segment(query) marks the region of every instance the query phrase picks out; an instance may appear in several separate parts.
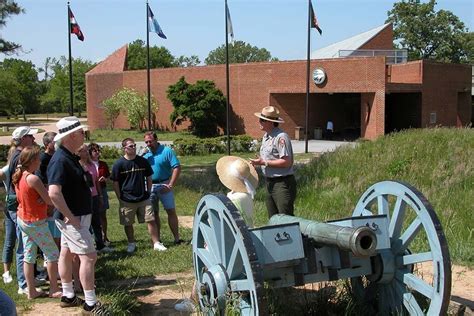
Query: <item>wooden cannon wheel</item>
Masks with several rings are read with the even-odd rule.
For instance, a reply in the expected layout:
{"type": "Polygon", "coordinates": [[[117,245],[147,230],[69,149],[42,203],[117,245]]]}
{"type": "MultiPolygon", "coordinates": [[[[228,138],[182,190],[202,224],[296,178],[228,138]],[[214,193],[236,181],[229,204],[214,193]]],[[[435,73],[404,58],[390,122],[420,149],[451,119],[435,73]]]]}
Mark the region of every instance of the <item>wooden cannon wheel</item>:
{"type": "Polygon", "coordinates": [[[372,185],[362,196],[356,206],[352,216],[375,215],[388,215],[390,246],[389,251],[381,251],[375,262],[375,275],[350,279],[355,294],[366,302],[372,299],[377,302],[378,314],[383,315],[408,313],[412,315],[445,315],[448,307],[451,289],[451,265],[447,242],[439,220],[433,208],[425,197],[415,188],[405,183],[392,181],[384,181],[372,185]],[[423,275],[420,269],[421,265],[430,269],[432,275],[423,275]]]}
{"type": "Polygon", "coordinates": [[[240,315],[258,315],[265,311],[266,307],[262,298],[263,284],[263,275],[251,237],[247,227],[239,212],[231,201],[225,196],[221,194],[207,194],[198,203],[194,219],[192,244],[193,248],[193,259],[199,303],[202,313],[208,315],[226,315],[226,310],[233,309],[239,310],[240,315]]]}

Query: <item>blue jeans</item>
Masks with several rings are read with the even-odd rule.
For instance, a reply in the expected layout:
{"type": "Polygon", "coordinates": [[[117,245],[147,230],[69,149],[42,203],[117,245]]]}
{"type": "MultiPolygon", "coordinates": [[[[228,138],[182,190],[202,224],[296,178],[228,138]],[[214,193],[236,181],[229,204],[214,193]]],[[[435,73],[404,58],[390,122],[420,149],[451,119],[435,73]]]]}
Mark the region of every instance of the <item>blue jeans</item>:
{"type": "Polygon", "coordinates": [[[16,231],[16,237],[18,242],[16,252],[16,259],[17,279],[19,288],[24,288],[27,286],[23,268],[24,254],[23,244],[21,232],[20,228],[17,223],[17,210],[18,204],[16,200],[16,196],[12,195],[7,195],[7,201],[6,206],[9,214],[15,225],[16,231]]]}
{"type": "Polygon", "coordinates": [[[3,246],[2,261],[4,263],[12,263],[13,259],[13,255],[16,241],[16,233],[15,222],[11,218],[9,212],[5,209],[4,214],[5,237],[3,246]]]}

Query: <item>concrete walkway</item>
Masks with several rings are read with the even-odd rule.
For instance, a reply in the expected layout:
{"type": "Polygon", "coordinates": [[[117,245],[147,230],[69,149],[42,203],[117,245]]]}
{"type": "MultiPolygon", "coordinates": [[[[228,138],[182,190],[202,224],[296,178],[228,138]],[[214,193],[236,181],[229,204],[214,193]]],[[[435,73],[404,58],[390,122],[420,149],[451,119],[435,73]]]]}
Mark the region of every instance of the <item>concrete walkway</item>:
{"type": "MultiPolygon", "coordinates": [[[[355,143],[351,142],[336,141],[322,140],[308,140],[308,152],[315,153],[319,153],[330,152],[341,146],[355,146],[355,143]]],[[[57,132],[56,121],[50,121],[52,122],[47,122],[33,123],[29,125],[33,128],[37,128],[42,129],[46,131],[52,131],[57,132]]],[[[305,153],[305,142],[303,141],[292,140],[292,144],[294,153],[305,153]]],[[[0,144],[10,145],[11,140],[11,136],[0,136],[0,144]]],[[[98,143],[101,145],[106,145],[110,146],[121,147],[120,141],[115,142],[104,142],[98,143]]],[[[40,133],[34,136],[37,143],[42,145],[42,138],[45,133],[40,133]]],[[[137,146],[142,148],[146,146],[142,140],[136,140],[137,146]]],[[[168,145],[172,143],[171,141],[161,141],[161,143],[168,145]]],[[[9,131],[13,133],[14,127],[9,127],[9,131]]],[[[81,117],[80,121],[86,121],[87,119],[81,117]]],[[[0,126],[4,125],[0,121],[0,126]]]]}

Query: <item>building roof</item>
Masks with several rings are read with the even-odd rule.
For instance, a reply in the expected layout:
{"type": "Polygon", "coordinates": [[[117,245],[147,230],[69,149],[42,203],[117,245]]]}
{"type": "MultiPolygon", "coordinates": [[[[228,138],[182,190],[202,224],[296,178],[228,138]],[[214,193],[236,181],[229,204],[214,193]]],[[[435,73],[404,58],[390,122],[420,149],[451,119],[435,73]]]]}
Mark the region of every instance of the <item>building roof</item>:
{"type": "Polygon", "coordinates": [[[322,48],[314,51],[311,54],[311,59],[318,59],[339,58],[339,50],[357,50],[378,34],[383,30],[391,24],[389,23],[383,25],[363,33],[361,33],[349,38],[322,48]]]}

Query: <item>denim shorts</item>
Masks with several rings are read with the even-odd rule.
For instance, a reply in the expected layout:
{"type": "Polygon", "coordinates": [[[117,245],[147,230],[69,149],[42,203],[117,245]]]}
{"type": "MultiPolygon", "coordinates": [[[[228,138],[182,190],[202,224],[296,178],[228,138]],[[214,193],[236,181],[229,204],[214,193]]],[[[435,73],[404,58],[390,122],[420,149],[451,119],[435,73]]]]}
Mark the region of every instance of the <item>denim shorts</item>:
{"type": "Polygon", "coordinates": [[[163,185],[168,183],[168,181],[158,184],[153,184],[152,187],[150,196],[150,200],[151,200],[154,212],[158,212],[159,208],[159,206],[158,202],[161,201],[165,210],[174,209],[175,209],[175,200],[174,195],[172,190],[168,192],[164,193],[160,193],[160,191],[163,187],[163,185]]]}

